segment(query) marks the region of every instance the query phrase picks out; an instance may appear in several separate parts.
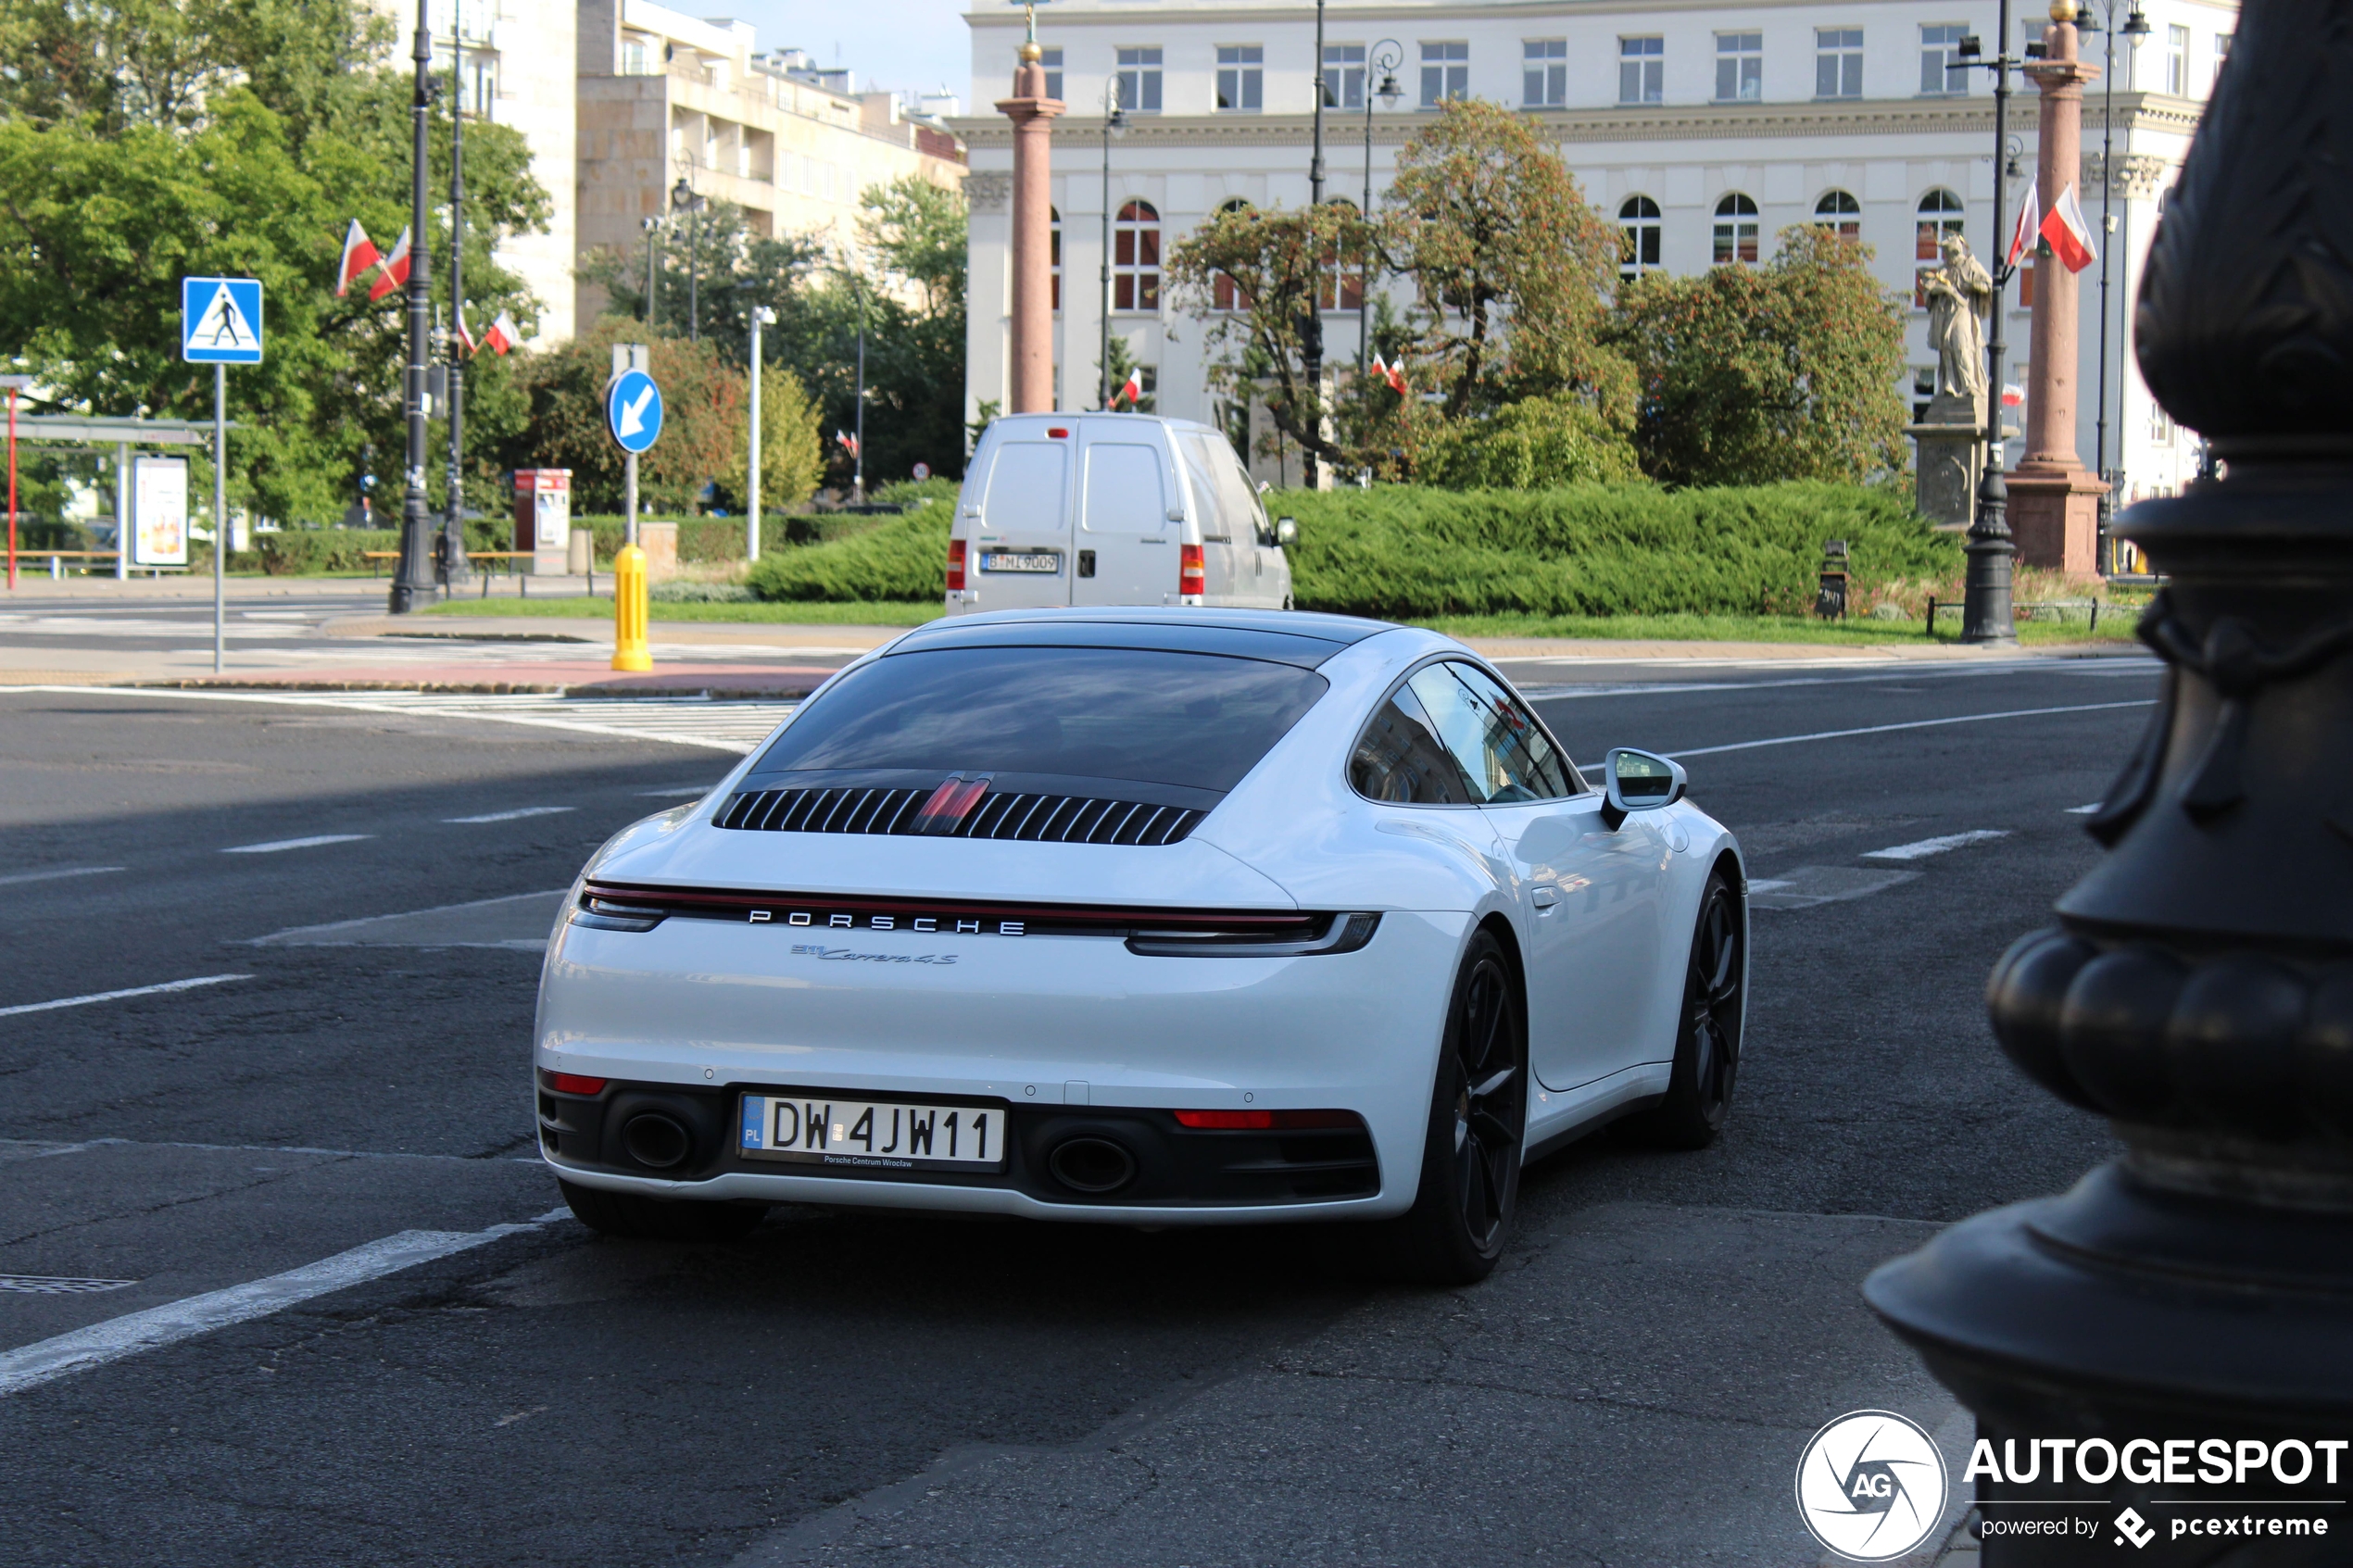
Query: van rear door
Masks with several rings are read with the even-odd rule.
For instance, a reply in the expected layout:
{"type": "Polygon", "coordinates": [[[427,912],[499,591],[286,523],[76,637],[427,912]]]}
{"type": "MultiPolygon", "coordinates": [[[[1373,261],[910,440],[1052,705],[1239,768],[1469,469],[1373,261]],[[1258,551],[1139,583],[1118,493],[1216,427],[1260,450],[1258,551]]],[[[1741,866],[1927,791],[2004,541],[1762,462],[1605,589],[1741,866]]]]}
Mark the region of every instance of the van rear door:
{"type": "Polygon", "coordinates": [[[1069,512],[1073,442],[1066,436],[1056,439],[1043,424],[1014,427],[994,446],[980,494],[979,516],[963,519],[967,531],[967,585],[976,595],[978,610],[1069,605],[1073,567],[1069,512]]]}
{"type": "Polygon", "coordinates": [[[1098,416],[1080,421],[1080,524],[1076,538],[1078,558],[1071,602],[1076,605],[1157,605],[1172,601],[1178,589],[1182,508],[1169,464],[1163,427],[1156,421],[1131,417],[1098,416]]]}

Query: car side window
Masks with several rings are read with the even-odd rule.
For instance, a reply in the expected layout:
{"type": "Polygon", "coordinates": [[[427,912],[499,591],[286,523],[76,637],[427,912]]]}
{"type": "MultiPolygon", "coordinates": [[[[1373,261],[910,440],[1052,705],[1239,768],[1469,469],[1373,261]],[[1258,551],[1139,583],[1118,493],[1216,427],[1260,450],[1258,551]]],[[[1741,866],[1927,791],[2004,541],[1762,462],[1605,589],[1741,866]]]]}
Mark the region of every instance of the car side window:
{"type": "Polygon", "coordinates": [[[1475,667],[1448,661],[1427,665],[1406,682],[1434,721],[1439,736],[1471,783],[1476,802],[1511,804],[1562,797],[1570,791],[1548,744],[1540,755],[1529,743],[1541,741],[1541,731],[1510,696],[1475,667]]]}
{"type": "Polygon", "coordinates": [[[1470,805],[1479,798],[1410,685],[1401,685],[1368,722],[1351,757],[1350,776],[1353,788],[1369,799],[1398,804],[1470,805]]]}
{"type": "Polygon", "coordinates": [[[1570,762],[1560,757],[1544,730],[1520,701],[1486,671],[1471,665],[1452,661],[1443,667],[1462,681],[1491,715],[1487,744],[1504,758],[1503,772],[1515,782],[1510,787],[1529,791],[1521,795],[1491,795],[1491,801],[1557,798],[1584,792],[1570,762]]]}

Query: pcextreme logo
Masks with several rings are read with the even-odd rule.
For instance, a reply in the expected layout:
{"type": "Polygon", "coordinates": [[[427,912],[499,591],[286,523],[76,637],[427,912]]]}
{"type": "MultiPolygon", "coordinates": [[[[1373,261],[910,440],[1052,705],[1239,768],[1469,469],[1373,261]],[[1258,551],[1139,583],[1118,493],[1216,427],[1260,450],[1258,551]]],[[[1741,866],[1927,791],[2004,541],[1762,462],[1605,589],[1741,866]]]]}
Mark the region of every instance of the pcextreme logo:
{"type": "Polygon", "coordinates": [[[1947,1506],[1949,1482],[1943,1457],[1927,1432],[1904,1415],[1867,1409],[1838,1417],[1816,1433],[1803,1452],[1796,1474],[1796,1498],[1801,1515],[1817,1540],[1836,1555],[1865,1563],[1889,1561],[1915,1550],[1936,1531],[1947,1506]]]}

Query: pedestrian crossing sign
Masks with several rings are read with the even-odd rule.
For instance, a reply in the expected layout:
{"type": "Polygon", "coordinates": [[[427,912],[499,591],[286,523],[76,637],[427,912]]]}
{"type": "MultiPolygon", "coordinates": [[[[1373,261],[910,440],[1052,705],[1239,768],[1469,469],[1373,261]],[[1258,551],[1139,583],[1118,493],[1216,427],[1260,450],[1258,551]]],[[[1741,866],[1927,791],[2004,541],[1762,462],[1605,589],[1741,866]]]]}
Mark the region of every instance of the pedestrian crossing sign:
{"type": "Polygon", "coordinates": [[[182,358],[188,362],[256,365],[262,360],[262,284],[258,279],[188,277],[182,279],[182,358]]]}

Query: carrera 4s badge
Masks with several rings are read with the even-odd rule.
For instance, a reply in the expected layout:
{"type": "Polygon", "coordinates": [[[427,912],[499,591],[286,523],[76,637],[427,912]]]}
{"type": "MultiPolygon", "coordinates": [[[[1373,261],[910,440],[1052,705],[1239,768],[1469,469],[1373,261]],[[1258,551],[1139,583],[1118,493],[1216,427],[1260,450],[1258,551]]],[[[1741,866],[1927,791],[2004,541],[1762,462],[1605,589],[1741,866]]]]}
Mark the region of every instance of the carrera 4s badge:
{"type": "Polygon", "coordinates": [[[916,955],[860,951],[845,947],[830,947],[817,944],[795,944],[791,949],[792,954],[811,956],[830,961],[865,961],[881,963],[953,965],[959,961],[956,954],[925,954],[916,955]]]}

